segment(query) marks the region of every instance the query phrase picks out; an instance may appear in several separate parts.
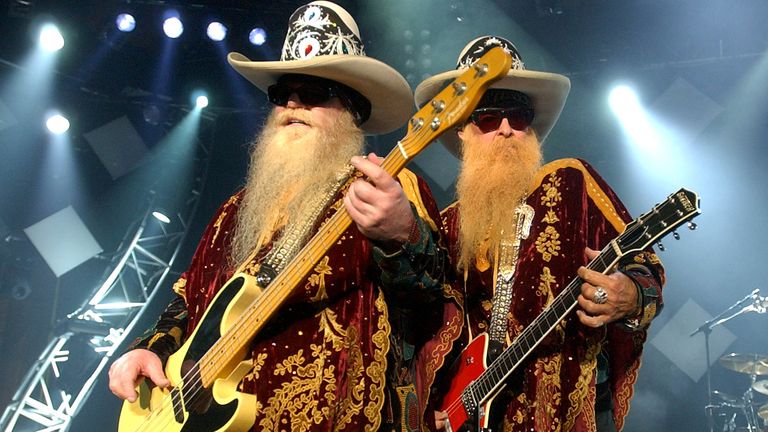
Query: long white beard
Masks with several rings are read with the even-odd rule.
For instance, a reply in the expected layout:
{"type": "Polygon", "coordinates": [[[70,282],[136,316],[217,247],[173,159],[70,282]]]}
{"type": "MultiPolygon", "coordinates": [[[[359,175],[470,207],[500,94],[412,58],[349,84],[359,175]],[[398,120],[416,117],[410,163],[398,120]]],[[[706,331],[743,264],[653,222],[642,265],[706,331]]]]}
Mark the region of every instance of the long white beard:
{"type": "Polygon", "coordinates": [[[301,119],[312,125],[311,113],[305,110],[284,110],[280,115],[273,110],[260,134],[252,144],[248,176],[232,239],[229,261],[233,267],[245,261],[255,249],[271,239],[274,233],[288,223],[300,223],[312,216],[312,199],[325,192],[326,188],[348,164],[351,157],[362,153],[364,145],[363,134],[347,111],[343,111],[329,128],[312,127],[307,131],[296,133],[293,129],[281,127],[287,116],[301,119]]]}

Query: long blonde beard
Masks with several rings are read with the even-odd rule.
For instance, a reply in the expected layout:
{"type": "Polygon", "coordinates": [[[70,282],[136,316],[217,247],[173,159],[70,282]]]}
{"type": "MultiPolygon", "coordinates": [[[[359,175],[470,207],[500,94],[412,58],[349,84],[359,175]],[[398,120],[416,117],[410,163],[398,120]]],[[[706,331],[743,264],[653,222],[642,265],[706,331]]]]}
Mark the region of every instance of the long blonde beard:
{"type": "Polygon", "coordinates": [[[363,133],[354,123],[352,115],[344,110],[328,129],[314,126],[307,131],[300,129],[301,133],[297,133],[294,128],[279,127],[288,117],[299,118],[312,125],[311,113],[305,110],[285,110],[279,114],[273,110],[260,134],[251,146],[249,171],[232,239],[229,261],[233,268],[245,261],[254,250],[269,240],[277,230],[289,223],[301,223],[312,215],[313,206],[309,204],[312,198],[324,193],[327,186],[349,162],[353,155],[362,154],[364,143],[363,133]]]}
{"type": "Polygon", "coordinates": [[[457,183],[456,192],[460,205],[459,260],[458,264],[460,269],[468,269],[478,255],[492,262],[495,247],[503,237],[515,232],[516,219],[515,210],[521,200],[528,194],[535,175],[542,163],[541,147],[537,135],[530,129],[523,139],[497,136],[490,145],[479,142],[479,135],[467,136],[463,144],[463,160],[457,183]]]}

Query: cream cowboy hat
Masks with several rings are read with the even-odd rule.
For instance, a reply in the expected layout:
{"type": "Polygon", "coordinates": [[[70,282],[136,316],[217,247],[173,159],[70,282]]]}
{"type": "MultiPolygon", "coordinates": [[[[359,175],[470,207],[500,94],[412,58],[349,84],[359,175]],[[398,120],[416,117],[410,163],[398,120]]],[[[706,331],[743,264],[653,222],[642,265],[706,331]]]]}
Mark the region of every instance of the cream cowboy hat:
{"type": "MultiPolygon", "coordinates": [[[[526,70],[521,56],[513,44],[506,39],[496,36],[484,36],[473,40],[466,45],[459,56],[456,69],[438,74],[425,80],[417,86],[415,93],[415,100],[418,108],[428,102],[451,81],[455,78],[490,49],[499,45],[512,55],[513,63],[506,77],[500,79],[492,84],[490,88],[514,90],[524,93],[530,97],[534,108],[534,119],[532,125],[542,143],[555,124],[561,112],[570,89],[570,80],[562,75],[544,72],[526,70]]],[[[456,133],[449,131],[440,137],[441,142],[456,156],[460,156],[460,141],[456,133]]]]}
{"type": "Polygon", "coordinates": [[[228,61],[233,68],[263,92],[284,74],[304,74],[332,80],[343,84],[362,94],[371,104],[371,115],[360,127],[364,132],[377,134],[390,132],[404,125],[412,113],[413,96],[409,85],[402,75],[390,66],[366,55],[356,22],[346,10],[331,1],[318,0],[298,8],[290,17],[288,30],[279,61],[252,61],[242,54],[234,52],[228,55],[228,61]]]}

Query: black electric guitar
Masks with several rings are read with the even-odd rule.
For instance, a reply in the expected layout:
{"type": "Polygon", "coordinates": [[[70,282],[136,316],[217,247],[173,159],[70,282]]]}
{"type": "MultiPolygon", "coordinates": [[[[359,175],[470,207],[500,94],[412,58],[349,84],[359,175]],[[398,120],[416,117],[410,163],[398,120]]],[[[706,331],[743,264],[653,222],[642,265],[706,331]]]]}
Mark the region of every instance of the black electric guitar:
{"type": "MultiPolygon", "coordinates": [[[[247,431],[255,423],[256,397],[236,391],[237,385],[253,366],[248,358],[250,342],[280,307],[288,296],[304,279],[353,221],[346,211],[340,210],[331,217],[288,265],[265,287],[260,286],[254,277],[242,272],[243,265],[220,290],[207,309],[200,323],[181,348],[169,358],[164,371],[172,384],[168,389],[150,388],[143,383],[138,389],[139,397],[135,403],[124,402],[120,417],[119,431],[247,431]]],[[[382,166],[393,177],[416,155],[447,129],[466,121],[488,86],[494,81],[506,75],[511,65],[511,57],[500,48],[493,48],[438,94],[409,120],[407,134],[383,161],[382,166]]]]}
{"type": "MultiPolygon", "coordinates": [[[[446,430],[450,432],[466,426],[470,430],[481,430],[488,427],[491,409],[494,399],[505,386],[505,381],[549,333],[575,308],[583,280],[577,277],[529,324],[497,358],[488,365],[488,335],[484,333],[475,338],[462,352],[456,363],[457,371],[453,374],[440,409],[448,415],[446,430]]],[[[615,266],[624,255],[643,250],[700,213],[699,198],[695,193],[685,189],[680,189],[654,208],[628,224],[622,234],[612,241],[586,267],[605,274],[615,266]]],[[[691,223],[689,227],[694,230],[695,225],[691,223]]]]}

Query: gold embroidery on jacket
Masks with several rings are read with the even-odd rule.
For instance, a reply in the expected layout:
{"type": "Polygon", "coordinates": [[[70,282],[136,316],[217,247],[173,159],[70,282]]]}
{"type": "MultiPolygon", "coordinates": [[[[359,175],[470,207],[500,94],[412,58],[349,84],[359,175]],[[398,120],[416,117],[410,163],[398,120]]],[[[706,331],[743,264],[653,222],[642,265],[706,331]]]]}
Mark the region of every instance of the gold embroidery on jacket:
{"type": "Polygon", "coordinates": [[[351,422],[353,417],[359,413],[363,407],[364,393],[366,384],[366,380],[363,374],[363,358],[360,346],[359,335],[355,327],[350,327],[344,340],[344,349],[348,351],[347,366],[347,375],[349,382],[347,389],[347,393],[335,410],[337,416],[334,422],[334,427],[336,430],[343,429],[345,425],[351,422]]]}
{"type": "Polygon", "coordinates": [[[549,267],[545,266],[542,271],[542,273],[539,278],[540,279],[540,283],[538,287],[537,295],[545,297],[545,304],[547,305],[551,303],[554,299],[553,292],[553,287],[557,288],[556,278],[552,275],[549,267]]]}
{"type": "Polygon", "coordinates": [[[549,177],[549,183],[542,184],[542,188],[545,192],[541,197],[541,204],[551,209],[557,205],[562,199],[562,196],[558,189],[561,183],[561,179],[553,173],[549,177]]]}
{"type": "MultiPolygon", "coordinates": [[[[533,374],[537,376],[534,401],[546,401],[546,403],[534,404],[527,409],[534,421],[535,430],[542,430],[560,431],[562,424],[558,412],[562,404],[562,389],[560,378],[563,361],[562,353],[557,353],[550,356],[539,358],[535,364],[533,374]]],[[[544,192],[540,199],[542,205],[548,208],[542,221],[546,226],[539,234],[535,242],[535,247],[544,262],[549,263],[553,257],[559,257],[561,248],[560,234],[557,230],[555,224],[560,221],[555,207],[562,201],[562,195],[559,189],[562,180],[553,172],[547,177],[547,182],[542,185],[544,192]]],[[[542,305],[549,305],[554,299],[554,291],[558,286],[556,277],[552,273],[549,266],[543,266],[539,279],[536,295],[542,297],[542,305]]],[[[560,322],[556,327],[556,331],[548,337],[557,337],[561,342],[565,336],[565,322],[560,322]]]]}
{"type": "Polygon", "coordinates": [[[548,401],[537,406],[534,416],[536,423],[535,430],[560,430],[560,420],[557,415],[557,407],[561,407],[561,398],[562,396],[560,378],[560,371],[562,367],[562,354],[555,354],[551,357],[541,358],[537,360],[535,374],[541,378],[537,382],[535,399],[538,401],[548,401]]]}
{"type": "MultiPolygon", "coordinates": [[[[264,417],[259,424],[260,430],[275,430],[308,431],[325,421],[332,421],[334,430],[341,430],[352,422],[355,416],[363,412],[367,418],[365,430],[378,430],[383,399],[384,378],[386,367],[386,353],[389,348],[389,328],[383,296],[379,293],[375,301],[377,316],[376,331],[373,335],[373,362],[364,370],[364,360],[358,328],[352,326],[345,328],[338,320],[337,314],[328,308],[316,314],[318,331],[323,337],[323,344],[312,344],[308,353],[302,348],[276,365],[274,375],[292,378],[272,393],[263,411],[264,417]],[[344,374],[344,383],[337,382],[338,372],[333,364],[327,364],[339,352],[346,352],[346,362],[344,374]],[[346,389],[346,394],[336,396],[342,383],[346,389]],[[363,408],[367,390],[369,403],[363,408]]],[[[308,278],[307,289],[317,288],[314,298],[318,300],[328,298],[325,289],[325,276],[333,273],[326,256],[315,268],[315,273],[308,278]]]]}
{"type": "MultiPolygon", "coordinates": [[[[253,367],[249,373],[245,376],[241,383],[247,381],[253,382],[257,382],[260,375],[260,372],[264,365],[267,357],[267,353],[258,353],[255,359],[252,359],[253,367]]],[[[262,413],[263,408],[263,404],[257,398],[255,408],[255,415],[258,416],[262,413]]],[[[237,390],[242,391],[242,387],[237,390]]]]}
{"type": "Polygon", "coordinates": [[[229,199],[225,205],[224,203],[223,209],[213,226],[215,230],[209,246],[212,247],[218,237],[222,222],[226,218],[228,213],[227,211],[228,207],[235,203],[239,199],[239,195],[232,195],[229,199]]]}
{"type": "MultiPolygon", "coordinates": [[[[528,402],[527,396],[525,392],[522,392],[516,397],[520,407],[531,407],[535,406],[535,401],[534,403],[528,402]]],[[[519,408],[510,420],[517,424],[522,424],[527,416],[527,413],[523,411],[519,408]]],[[[504,426],[504,431],[513,430],[513,426],[508,423],[505,417],[504,426]]]]}
{"type": "Polygon", "coordinates": [[[364,410],[368,423],[365,427],[365,432],[373,432],[379,430],[381,418],[381,412],[384,402],[385,373],[387,366],[386,356],[390,346],[390,335],[391,329],[386,305],[383,294],[379,291],[374,304],[378,313],[377,330],[372,337],[374,349],[373,355],[374,359],[370,364],[366,370],[366,374],[370,381],[369,388],[369,399],[370,401],[364,410]]]}
{"type": "Polygon", "coordinates": [[[332,273],[332,269],[328,264],[329,260],[329,256],[324,256],[321,260],[315,267],[315,273],[309,276],[307,284],[305,285],[305,289],[309,291],[316,286],[317,290],[314,296],[309,299],[314,302],[324,300],[328,298],[326,290],[325,279],[326,275],[330,276],[332,273]]]}
{"type": "MultiPolygon", "coordinates": [[[[619,414],[617,421],[617,428],[623,428],[626,414],[629,410],[630,401],[634,392],[633,384],[636,382],[639,373],[640,359],[636,359],[627,368],[626,379],[621,381],[614,397],[616,404],[614,411],[619,414]]],[[[644,335],[640,332],[636,332],[631,335],[636,348],[644,344],[644,335]]]]}
{"type": "Polygon", "coordinates": [[[595,336],[586,339],[587,349],[585,356],[580,365],[580,374],[573,392],[568,395],[570,404],[566,417],[566,423],[563,430],[571,430],[578,415],[583,414],[588,423],[594,423],[594,419],[595,413],[593,409],[582,410],[585,400],[592,389],[591,383],[593,382],[597,365],[597,356],[601,349],[600,340],[602,336],[595,336]]]}
{"type": "Polygon", "coordinates": [[[184,298],[184,299],[186,303],[186,291],[187,279],[183,277],[180,277],[174,284],[172,288],[175,293],[184,298]]]}
{"type": "Polygon", "coordinates": [[[554,224],[558,222],[560,220],[556,213],[552,210],[550,209],[545,213],[545,217],[541,220],[545,223],[550,224],[554,224]]]}
{"type": "Polygon", "coordinates": [[[336,388],[336,383],[333,367],[324,368],[325,357],[331,353],[318,345],[311,345],[311,354],[314,360],[308,364],[302,348],[296,354],[289,356],[276,366],[274,374],[280,376],[291,376],[291,380],[282,384],[281,388],[274,391],[273,395],[267,400],[267,406],[264,410],[265,417],[259,425],[262,430],[272,430],[277,431],[285,428],[283,416],[287,416],[290,423],[290,430],[297,431],[308,431],[314,423],[320,423],[323,419],[329,417],[327,409],[318,407],[320,400],[325,399],[325,404],[331,405],[334,401],[334,395],[336,388]]]}
{"type": "MultiPolygon", "coordinates": [[[[329,357],[345,349],[350,350],[347,371],[354,381],[361,373],[362,366],[359,361],[361,354],[355,331],[347,332],[337,323],[335,314],[326,309],[318,314],[318,331],[323,337],[323,344],[310,344],[308,359],[304,349],[299,349],[295,354],[287,356],[275,366],[274,375],[291,377],[290,381],[284,382],[268,399],[263,418],[259,424],[261,430],[282,430],[286,428],[293,431],[310,431],[313,426],[329,419],[335,414],[330,407],[339,407],[337,395],[336,369],[334,365],[328,365],[329,357]],[[347,336],[353,336],[354,341],[348,341],[347,336]]],[[[316,274],[312,274],[308,279],[307,288],[322,284],[324,293],[325,275],[333,273],[326,256],[315,268],[316,274]]],[[[354,406],[347,406],[350,416],[355,414],[354,406]]],[[[340,428],[345,423],[339,423],[340,428]]]]}
{"type": "Polygon", "coordinates": [[[560,234],[557,231],[553,226],[547,226],[544,231],[540,232],[538,237],[535,243],[537,251],[541,254],[544,261],[549,262],[553,256],[558,256],[561,248],[561,243],[559,239],[560,234]]]}

